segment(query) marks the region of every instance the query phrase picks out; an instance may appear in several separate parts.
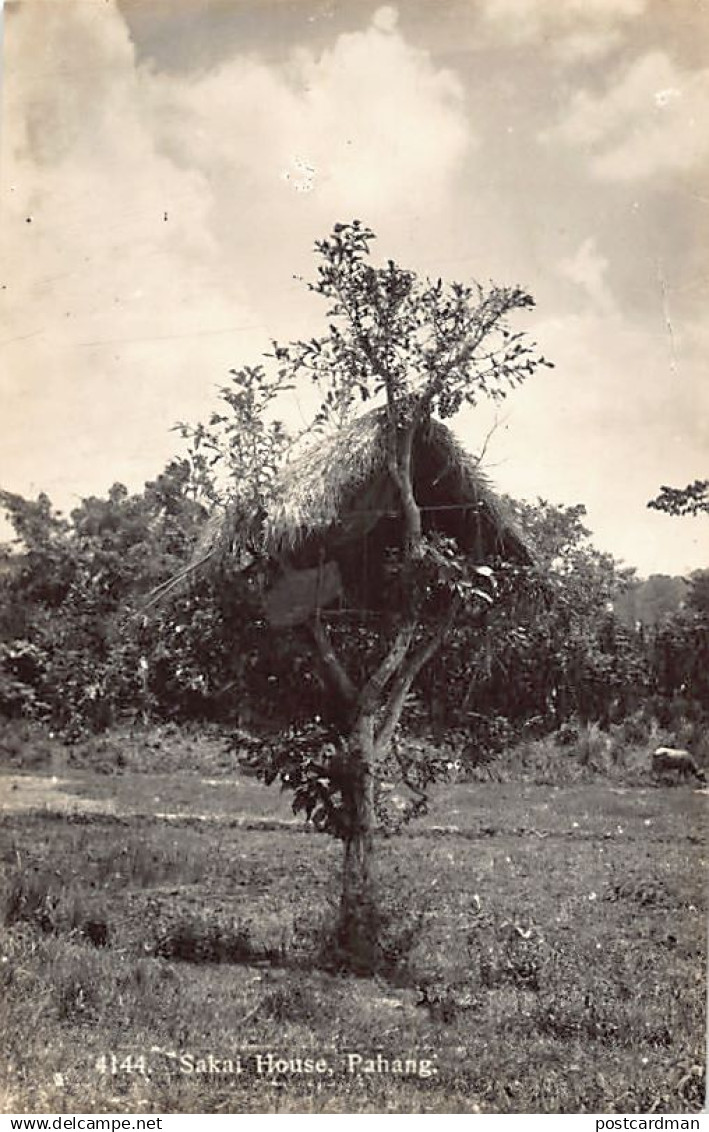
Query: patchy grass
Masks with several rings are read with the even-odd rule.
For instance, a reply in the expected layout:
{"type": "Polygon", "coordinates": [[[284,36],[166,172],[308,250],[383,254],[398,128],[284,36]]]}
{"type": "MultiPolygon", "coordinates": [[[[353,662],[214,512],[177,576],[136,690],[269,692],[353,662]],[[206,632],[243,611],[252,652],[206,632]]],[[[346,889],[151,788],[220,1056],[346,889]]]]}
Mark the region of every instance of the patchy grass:
{"type": "Polygon", "coordinates": [[[114,801],[114,813],[9,812],[3,835],[2,1042],[7,1065],[4,1110],[46,1112],[461,1112],[696,1111],[702,1107],[705,1018],[705,799],[690,790],[580,782],[561,788],[526,781],[470,783],[441,790],[427,819],[378,844],[378,868],[389,966],[387,979],[357,979],[334,972],[326,944],[338,887],[339,847],[327,838],[276,822],[280,794],[233,775],[214,788],[197,765],[191,772],[106,776],[68,768],[63,790],[91,802],[114,801]],[[268,1074],[266,1053],[283,1058],[325,1058],[327,1072],[268,1074]],[[364,1072],[377,1053],[389,1064],[415,1062],[417,1072],[364,1072]],[[149,817],[150,809],[178,814],[171,821],[149,817]]]}

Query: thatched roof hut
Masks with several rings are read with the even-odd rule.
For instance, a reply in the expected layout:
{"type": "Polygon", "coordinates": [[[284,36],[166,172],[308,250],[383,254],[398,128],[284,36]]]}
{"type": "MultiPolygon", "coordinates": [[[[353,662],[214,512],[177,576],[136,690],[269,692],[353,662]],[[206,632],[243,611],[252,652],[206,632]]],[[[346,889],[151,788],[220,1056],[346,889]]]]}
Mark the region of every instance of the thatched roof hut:
{"type": "MultiPolygon", "coordinates": [[[[201,550],[215,559],[248,560],[250,550],[267,557],[275,567],[271,586],[265,598],[267,614],[274,624],[295,624],[309,616],[317,605],[322,609],[337,603],[360,611],[380,608],[382,573],[388,554],[402,544],[397,492],[386,467],[385,416],[379,409],[359,417],[331,438],[324,438],[283,467],[265,513],[247,515],[237,501],[227,507],[212,524],[201,550]]],[[[421,508],[424,532],[437,531],[452,538],[478,565],[499,559],[522,564],[531,562],[531,553],[508,513],[475,460],[465,452],[445,425],[432,419],[420,427],[414,439],[412,459],[415,494],[421,508]]]]}

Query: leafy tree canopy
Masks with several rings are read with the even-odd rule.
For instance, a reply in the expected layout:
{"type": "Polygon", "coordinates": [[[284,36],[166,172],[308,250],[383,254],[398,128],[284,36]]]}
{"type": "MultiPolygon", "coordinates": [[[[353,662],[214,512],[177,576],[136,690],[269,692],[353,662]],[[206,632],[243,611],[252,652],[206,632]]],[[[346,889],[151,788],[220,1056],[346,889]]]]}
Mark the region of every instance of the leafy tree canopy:
{"type": "Polygon", "coordinates": [[[676,516],[695,515],[701,513],[709,513],[709,480],[697,480],[681,489],[663,485],[659,495],[654,499],[648,502],[647,507],[676,516]]]}

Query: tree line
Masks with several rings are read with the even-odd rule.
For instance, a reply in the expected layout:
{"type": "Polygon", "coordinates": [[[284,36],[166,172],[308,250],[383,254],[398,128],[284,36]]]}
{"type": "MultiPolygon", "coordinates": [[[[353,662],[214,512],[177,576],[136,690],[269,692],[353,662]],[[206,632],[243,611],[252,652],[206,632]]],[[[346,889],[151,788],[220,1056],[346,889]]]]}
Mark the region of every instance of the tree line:
{"type": "MultiPolygon", "coordinates": [[[[116,483],[104,497],[88,497],[67,516],[56,511],[45,494],[31,500],[5,491],[0,497],[15,534],[0,557],[0,711],[5,717],[38,720],[71,739],[127,719],[142,721],[212,721],[231,727],[273,729],[327,715],[330,693],[315,661],[315,647],[299,629],[271,629],[257,593],[237,568],[206,576],[195,570],[167,603],[147,606],[156,587],[174,577],[193,560],[209,513],[209,498],[190,454],[172,462],[138,494],[116,483]]],[[[650,708],[662,722],[679,699],[695,715],[709,710],[709,569],[685,579],[655,579],[642,584],[632,570],[596,548],[584,523],[585,507],[508,501],[517,523],[534,548],[550,583],[542,603],[497,603],[480,624],[455,627],[415,684],[408,727],[442,738],[467,736],[480,757],[499,748],[525,729],[554,730],[573,718],[605,725],[650,708]]],[[[331,629],[348,662],[355,668],[362,636],[377,629],[340,619],[331,629]]]]}

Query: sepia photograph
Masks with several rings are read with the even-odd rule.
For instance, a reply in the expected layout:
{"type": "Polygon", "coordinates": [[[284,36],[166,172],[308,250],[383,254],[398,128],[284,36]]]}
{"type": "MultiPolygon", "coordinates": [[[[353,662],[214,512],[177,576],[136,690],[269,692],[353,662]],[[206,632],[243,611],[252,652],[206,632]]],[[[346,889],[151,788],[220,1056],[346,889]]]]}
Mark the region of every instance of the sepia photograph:
{"type": "Polygon", "coordinates": [[[709,70],[708,0],[4,0],[0,48],[0,1113],[131,1115],[131,1128],[162,1128],[158,1114],[637,1114],[691,1129],[707,1103],[707,798],[709,794],[709,70]]]}

